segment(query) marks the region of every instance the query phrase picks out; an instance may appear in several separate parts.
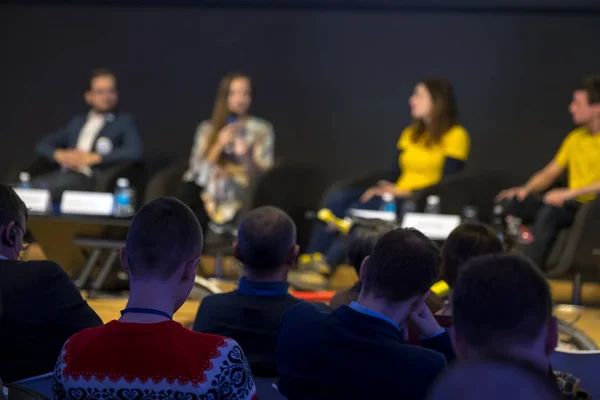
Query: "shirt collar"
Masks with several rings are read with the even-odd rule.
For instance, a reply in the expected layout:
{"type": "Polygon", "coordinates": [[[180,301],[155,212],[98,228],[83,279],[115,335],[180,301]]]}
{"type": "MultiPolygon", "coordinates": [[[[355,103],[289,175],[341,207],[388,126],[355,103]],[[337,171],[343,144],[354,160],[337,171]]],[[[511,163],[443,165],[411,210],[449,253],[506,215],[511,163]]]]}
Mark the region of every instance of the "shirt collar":
{"type": "Polygon", "coordinates": [[[381,314],[363,306],[358,303],[354,301],[353,302],[349,304],[349,307],[355,311],[373,317],[378,318],[385,321],[390,323],[391,324],[397,329],[401,331],[400,327],[392,320],[389,318],[381,314]]]}
{"type": "Polygon", "coordinates": [[[288,293],[289,283],[284,281],[268,282],[263,282],[251,281],[244,277],[240,281],[237,289],[238,293],[245,295],[256,296],[277,296],[284,295],[288,293]]]}

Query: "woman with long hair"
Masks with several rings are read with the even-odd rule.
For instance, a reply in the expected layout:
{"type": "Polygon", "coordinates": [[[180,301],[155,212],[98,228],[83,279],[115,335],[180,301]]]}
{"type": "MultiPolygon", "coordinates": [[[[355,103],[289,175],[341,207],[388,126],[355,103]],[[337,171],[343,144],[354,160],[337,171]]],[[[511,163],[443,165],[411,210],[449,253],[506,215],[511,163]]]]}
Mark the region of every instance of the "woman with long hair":
{"type": "MultiPolygon", "coordinates": [[[[396,200],[399,210],[403,201],[417,191],[437,183],[444,177],[461,171],[464,167],[470,151],[470,138],[468,133],[458,122],[458,110],[452,85],[444,78],[427,78],[418,83],[409,99],[410,109],[413,123],[402,132],[396,146],[396,156],[394,160],[394,169],[387,180],[380,181],[374,186],[365,191],[357,188],[345,188],[331,194],[326,201],[325,207],[330,209],[337,217],[345,217],[347,210],[353,208],[378,210],[382,204],[382,195],[392,195],[396,200]]],[[[317,226],[314,231],[306,254],[301,259],[301,263],[308,263],[318,265],[327,264],[333,267],[344,258],[344,249],[336,238],[336,233],[330,231],[324,226],[317,226]]]]}
{"type": "Polygon", "coordinates": [[[271,123],[248,114],[252,99],[251,79],[246,75],[236,73],[225,76],[220,82],[211,119],[202,122],[197,129],[188,168],[183,177],[183,183],[177,197],[192,208],[205,230],[209,222],[219,225],[227,224],[235,218],[242,206],[249,183],[254,177],[272,166],[274,157],[274,133],[271,123]]]}

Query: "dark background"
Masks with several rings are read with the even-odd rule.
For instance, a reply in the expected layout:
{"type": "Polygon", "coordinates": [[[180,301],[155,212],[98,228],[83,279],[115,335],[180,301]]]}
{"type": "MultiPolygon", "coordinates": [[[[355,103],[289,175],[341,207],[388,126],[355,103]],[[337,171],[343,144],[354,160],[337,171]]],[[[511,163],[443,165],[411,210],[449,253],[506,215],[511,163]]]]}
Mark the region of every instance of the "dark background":
{"type": "Polygon", "coordinates": [[[176,159],[187,158],[197,123],[209,117],[219,77],[230,70],[243,70],[254,76],[255,96],[254,113],[271,121],[276,128],[276,155],[289,161],[315,163],[332,179],[349,177],[391,165],[396,139],[409,121],[407,99],[419,78],[430,74],[447,76],[455,85],[464,125],[472,135],[472,154],[467,168],[479,170],[505,168],[526,175],[547,163],[572,125],[567,110],[573,85],[586,73],[600,72],[600,1],[498,1],[364,1],[282,2],[232,2],[212,1],[210,7],[166,6],[164,1],[147,1],[145,5],[92,5],[83,6],[26,4],[0,6],[0,129],[1,141],[0,172],[31,161],[35,141],[86,109],[82,98],[88,71],[96,67],[107,67],[118,73],[122,108],[136,115],[146,147],[146,156],[154,169],[176,159]]]}

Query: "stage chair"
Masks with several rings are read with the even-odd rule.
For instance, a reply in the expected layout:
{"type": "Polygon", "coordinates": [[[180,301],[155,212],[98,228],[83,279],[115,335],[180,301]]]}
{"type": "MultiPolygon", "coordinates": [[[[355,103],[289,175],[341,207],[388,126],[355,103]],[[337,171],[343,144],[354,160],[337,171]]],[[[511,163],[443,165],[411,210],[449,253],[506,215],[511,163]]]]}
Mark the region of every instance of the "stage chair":
{"type": "Polygon", "coordinates": [[[552,368],[558,371],[567,372],[580,379],[582,389],[589,393],[594,398],[600,397],[600,381],[598,378],[598,372],[600,369],[600,350],[594,351],[568,350],[557,350],[550,356],[552,368]]]}

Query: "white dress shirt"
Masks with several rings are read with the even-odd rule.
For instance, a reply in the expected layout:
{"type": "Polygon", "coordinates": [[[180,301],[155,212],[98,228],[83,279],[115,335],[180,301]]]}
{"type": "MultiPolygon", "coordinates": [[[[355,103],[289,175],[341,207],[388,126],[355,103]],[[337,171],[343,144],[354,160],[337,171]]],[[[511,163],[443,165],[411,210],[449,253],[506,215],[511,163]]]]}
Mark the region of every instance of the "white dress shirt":
{"type": "MultiPolygon", "coordinates": [[[[92,150],[93,144],[97,136],[104,126],[106,121],[104,115],[90,111],[87,119],[80,132],[77,143],[76,149],[86,152],[91,152],[92,150]]],[[[76,171],[91,177],[92,173],[91,168],[84,166],[80,166],[75,169],[76,171]]]]}

